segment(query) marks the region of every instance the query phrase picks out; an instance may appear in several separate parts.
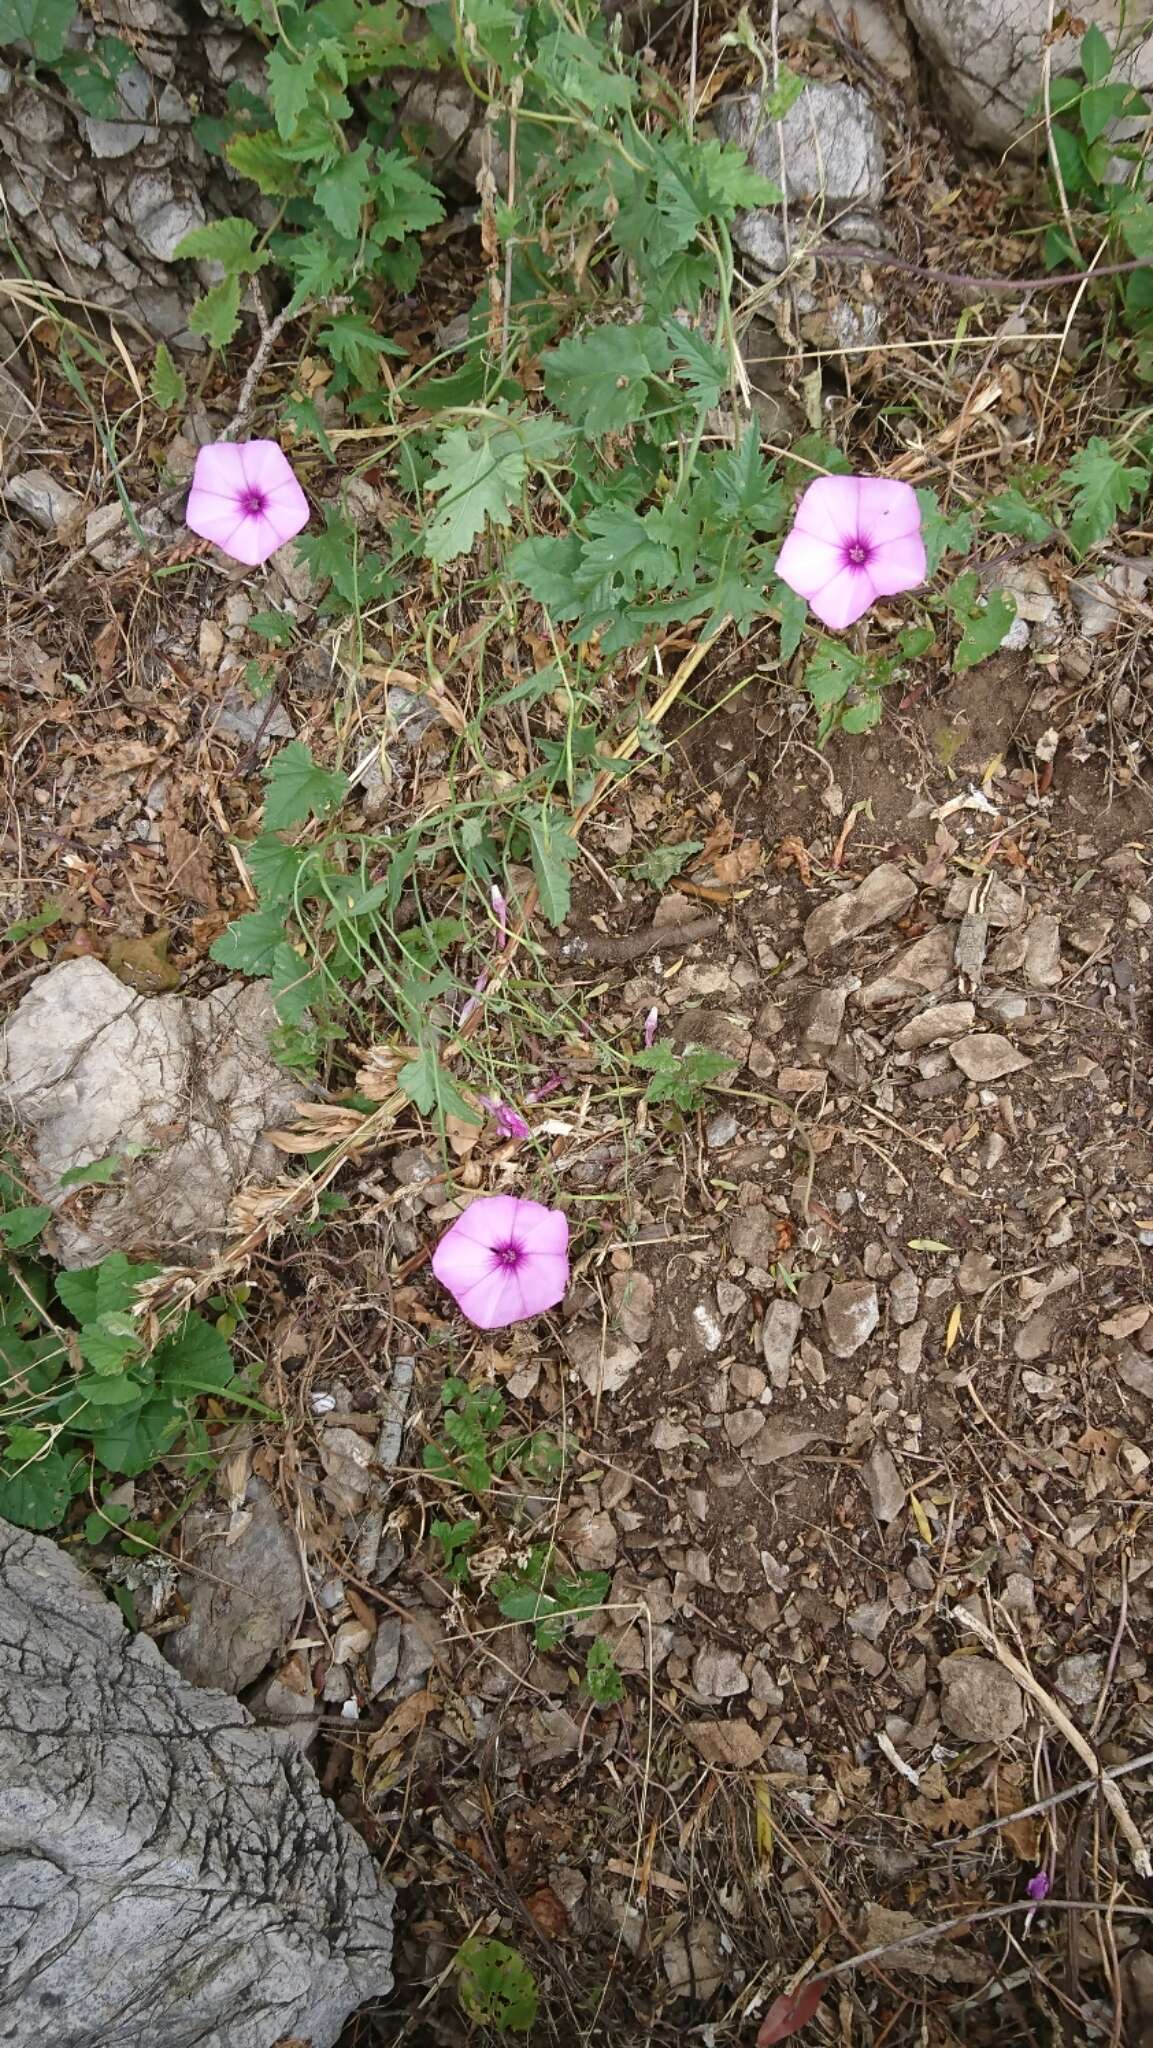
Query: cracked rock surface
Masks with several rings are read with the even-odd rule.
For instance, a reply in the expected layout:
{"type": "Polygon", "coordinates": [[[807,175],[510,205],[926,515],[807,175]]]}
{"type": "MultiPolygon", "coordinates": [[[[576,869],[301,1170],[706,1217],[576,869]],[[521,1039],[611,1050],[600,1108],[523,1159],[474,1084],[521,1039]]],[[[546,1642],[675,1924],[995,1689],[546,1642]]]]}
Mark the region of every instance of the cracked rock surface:
{"type": "Polygon", "coordinates": [[[55,1544],[0,1521],[0,1670],[6,1703],[0,1742],[0,2044],[13,2048],[267,2048],[291,2036],[331,2048],[351,2010],[391,1989],[392,1895],[363,1844],[332,1807],[289,1738],[258,1728],[234,1698],[190,1686],[164,1662],[151,1639],[128,1634],[116,1609],[55,1544]]]}
{"type": "Polygon", "coordinates": [[[228,983],[204,998],[139,996],[95,959],[62,962],[39,979],[14,1012],[0,1041],[0,1107],[10,1111],[31,1136],[36,1197],[52,1205],[62,1261],[71,1268],[94,1263],[112,1249],[191,1261],[209,1254],[225,1234],[230,1199],[250,1171],[275,1171],[275,1154],[262,1141],[263,1130],[290,1115],[302,1089],[272,1061],[268,1045],[276,1017],[263,985],[228,983]],[[144,1148],[81,1216],[76,1197],[60,1187],[60,1176],[70,1168],[119,1154],[132,1145],[144,1148]]]}

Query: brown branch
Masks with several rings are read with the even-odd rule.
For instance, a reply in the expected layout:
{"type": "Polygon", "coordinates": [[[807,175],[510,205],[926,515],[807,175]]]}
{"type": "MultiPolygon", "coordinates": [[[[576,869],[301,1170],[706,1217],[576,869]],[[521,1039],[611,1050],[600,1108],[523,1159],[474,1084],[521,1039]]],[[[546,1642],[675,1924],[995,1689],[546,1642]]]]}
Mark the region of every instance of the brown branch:
{"type": "Polygon", "coordinates": [[[803,253],[831,262],[844,262],[894,270],[930,281],[1005,294],[1059,287],[1076,287],[1096,279],[1120,276],[1151,267],[1148,259],[1135,259],[1076,272],[1057,272],[1049,275],[1015,278],[976,275],[924,266],[899,256],[856,244],[820,243],[803,253]]]}

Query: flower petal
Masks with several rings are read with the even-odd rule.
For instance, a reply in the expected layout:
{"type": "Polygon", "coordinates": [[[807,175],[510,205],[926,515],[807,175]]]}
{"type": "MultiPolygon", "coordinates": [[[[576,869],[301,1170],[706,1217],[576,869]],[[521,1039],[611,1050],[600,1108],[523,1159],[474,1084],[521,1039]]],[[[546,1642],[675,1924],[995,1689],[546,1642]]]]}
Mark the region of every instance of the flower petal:
{"type": "Polygon", "coordinates": [[[548,1254],[564,1257],[567,1253],[569,1234],[568,1219],[564,1212],[529,1200],[519,1202],[515,1228],[514,1241],[530,1255],[548,1254]]]}
{"type": "Polygon", "coordinates": [[[496,1265],[491,1267],[488,1273],[456,1295],[458,1305],[467,1318],[476,1326],[483,1329],[495,1329],[526,1318],[535,1311],[525,1307],[516,1271],[496,1265]]]}
{"type": "Polygon", "coordinates": [[[254,439],[238,444],[237,450],[242,464],[246,486],[267,493],[276,490],[286,482],[296,483],[295,475],[287,458],[278,443],[269,439],[254,439]]]}
{"type": "Polygon", "coordinates": [[[824,625],[835,631],[844,630],[862,616],[874,600],[876,589],[871,572],[871,564],[867,567],[848,564],[819,591],[809,597],[811,608],[824,625]]]}
{"type": "Polygon", "coordinates": [[[860,529],[859,500],[860,486],[865,480],[854,477],[830,476],[816,479],[807,487],[798,505],[793,529],[832,545],[843,545],[858,538],[860,529]]]}
{"type": "Polygon", "coordinates": [[[543,1313],[555,1306],[564,1298],[569,1282],[569,1262],[565,1253],[533,1252],[521,1261],[513,1276],[517,1282],[523,1301],[522,1315],[528,1317],[543,1313]]]}
{"type": "Polygon", "coordinates": [[[238,559],[247,560],[247,555],[237,555],[234,540],[249,522],[234,498],[201,491],[190,493],[185,515],[186,522],[190,529],[201,538],[211,541],[238,559]]]}
{"type": "Polygon", "coordinates": [[[914,489],[905,482],[873,477],[859,479],[859,506],[860,534],[873,548],[906,536],[921,533],[921,511],[914,489]]]}
{"type": "Polygon", "coordinates": [[[866,566],[876,595],[893,595],[916,587],[925,581],[927,563],[923,541],[919,530],[889,539],[874,549],[866,566]]]}
{"type": "Polygon", "coordinates": [[[450,1228],[441,1245],[454,1235],[459,1235],[488,1248],[519,1241],[516,1234],[517,1212],[523,1206],[514,1196],[501,1195],[474,1199],[450,1228]]]}
{"type": "Polygon", "coordinates": [[[259,567],[284,543],[280,529],[268,512],[245,516],[227,544],[220,543],[233,558],[250,567],[259,567]]]}
{"type": "Polygon", "coordinates": [[[236,444],[221,442],[200,447],[194,470],[191,489],[193,495],[202,490],[235,500],[240,498],[246,488],[247,482],[241,451],[236,444]]]}
{"type": "Polygon", "coordinates": [[[821,540],[794,527],[781,547],[776,560],[776,574],[799,595],[810,599],[844,568],[844,543],[821,540]]]}
{"type": "Polygon", "coordinates": [[[434,1275],[458,1300],[462,1292],[475,1285],[494,1270],[493,1248],[462,1235],[455,1224],[442,1238],[434,1249],[431,1262],[434,1275]]]}

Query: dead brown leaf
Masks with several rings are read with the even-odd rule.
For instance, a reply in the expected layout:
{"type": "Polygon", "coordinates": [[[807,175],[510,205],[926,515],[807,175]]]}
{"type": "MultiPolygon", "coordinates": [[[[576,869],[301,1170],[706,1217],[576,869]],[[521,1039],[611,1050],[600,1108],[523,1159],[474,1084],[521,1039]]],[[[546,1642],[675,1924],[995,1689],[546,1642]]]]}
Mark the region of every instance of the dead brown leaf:
{"type": "Polygon", "coordinates": [[[367,1120],[363,1112],[331,1104],[300,1104],[296,1122],[290,1129],[270,1129],[265,1134],[268,1140],[280,1150],[292,1154],[308,1154],[341,1142],[354,1135],[367,1120]]]}
{"type": "Polygon", "coordinates": [[[526,1910],[538,1928],[549,1940],[559,1940],[568,1932],[569,1924],[568,1913],[562,1902],[548,1886],[543,1886],[525,1901],[526,1910]]]}
{"type": "Polygon", "coordinates": [[[209,852],[199,838],[187,830],[178,818],[170,816],[163,819],[161,831],[169,872],[169,887],[188,900],[210,911],[219,908],[217,891],[209,852]]]}
{"type": "Polygon", "coordinates": [[[115,935],[109,941],[106,957],[107,965],[120,980],[141,994],[154,994],[171,990],[178,986],[181,978],[180,970],[167,958],[171,934],[166,930],[160,930],[136,939],[115,935]]]}
{"type": "Polygon", "coordinates": [[[765,1737],[746,1720],[734,1719],[726,1721],[705,1721],[689,1724],[685,1731],[690,1743],[706,1763],[720,1767],[743,1769],[751,1768],[762,1761],[765,1737]]]}
{"type": "Polygon", "coordinates": [[[712,872],[717,882],[725,886],[735,886],[750,879],[763,866],[764,856],[762,841],[755,839],[741,842],[730,851],[714,860],[712,872]]]}
{"type": "Polygon", "coordinates": [[[374,1761],[399,1747],[411,1732],[421,1727],[439,1703],[435,1694],[425,1688],[401,1701],[380,1729],[371,1737],[367,1751],[368,1761],[374,1761]]]}

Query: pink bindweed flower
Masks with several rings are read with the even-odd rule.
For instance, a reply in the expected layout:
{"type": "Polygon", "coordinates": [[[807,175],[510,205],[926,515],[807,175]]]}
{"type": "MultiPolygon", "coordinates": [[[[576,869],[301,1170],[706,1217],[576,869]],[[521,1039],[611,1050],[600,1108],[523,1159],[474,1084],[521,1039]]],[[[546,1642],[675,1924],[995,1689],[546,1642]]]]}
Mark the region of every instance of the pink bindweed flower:
{"type": "Polygon", "coordinates": [[[1029,1898],[1039,1903],[1047,1897],[1051,1887],[1051,1880],[1045,1871],[1039,1869],[1027,1882],[1025,1888],[1026,1893],[1029,1898]]]}
{"type": "Polygon", "coordinates": [[[509,1105],[481,1094],[478,1099],[492,1116],[496,1124],[498,1133],[502,1138],[523,1141],[531,1137],[530,1126],[520,1113],[509,1105]]]}
{"type": "Polygon", "coordinates": [[[544,1079],[533,1088],[527,1091],[524,1097],[526,1104],[538,1104],[565,1086],[565,1076],[557,1069],[553,1069],[544,1079]]]}
{"type": "Polygon", "coordinates": [[[498,886],[494,884],[491,890],[491,906],[497,922],[499,945],[503,951],[508,938],[508,906],[507,901],[498,886]]]}
{"type": "Polygon", "coordinates": [[[238,443],[220,442],[199,449],[185,515],[192,532],[213,542],[234,559],[255,568],[306,526],[310,513],[305,495],[278,443],[266,439],[238,443]]]}
{"type": "Polygon", "coordinates": [[[879,596],[890,596],[918,586],[926,576],[926,557],[921,531],[921,513],[914,490],[906,483],[879,478],[830,476],[816,479],[803,493],[791,531],[777,556],[776,573],[793,591],[806,599],[821,622],[832,630],[843,630],[855,622],[879,596]]]}
{"type": "Polygon", "coordinates": [[[653,1006],[647,1014],[644,1021],[643,1034],[644,1049],[651,1049],[654,1043],[659,1023],[659,1015],[657,1007],[653,1006]]]}
{"type": "Polygon", "coordinates": [[[563,1298],[569,1279],[568,1245],[569,1229],[566,1214],[533,1201],[507,1195],[476,1198],[441,1238],[432,1255],[432,1270],[471,1323],[482,1329],[494,1329],[534,1317],[555,1306],[563,1298]]]}

